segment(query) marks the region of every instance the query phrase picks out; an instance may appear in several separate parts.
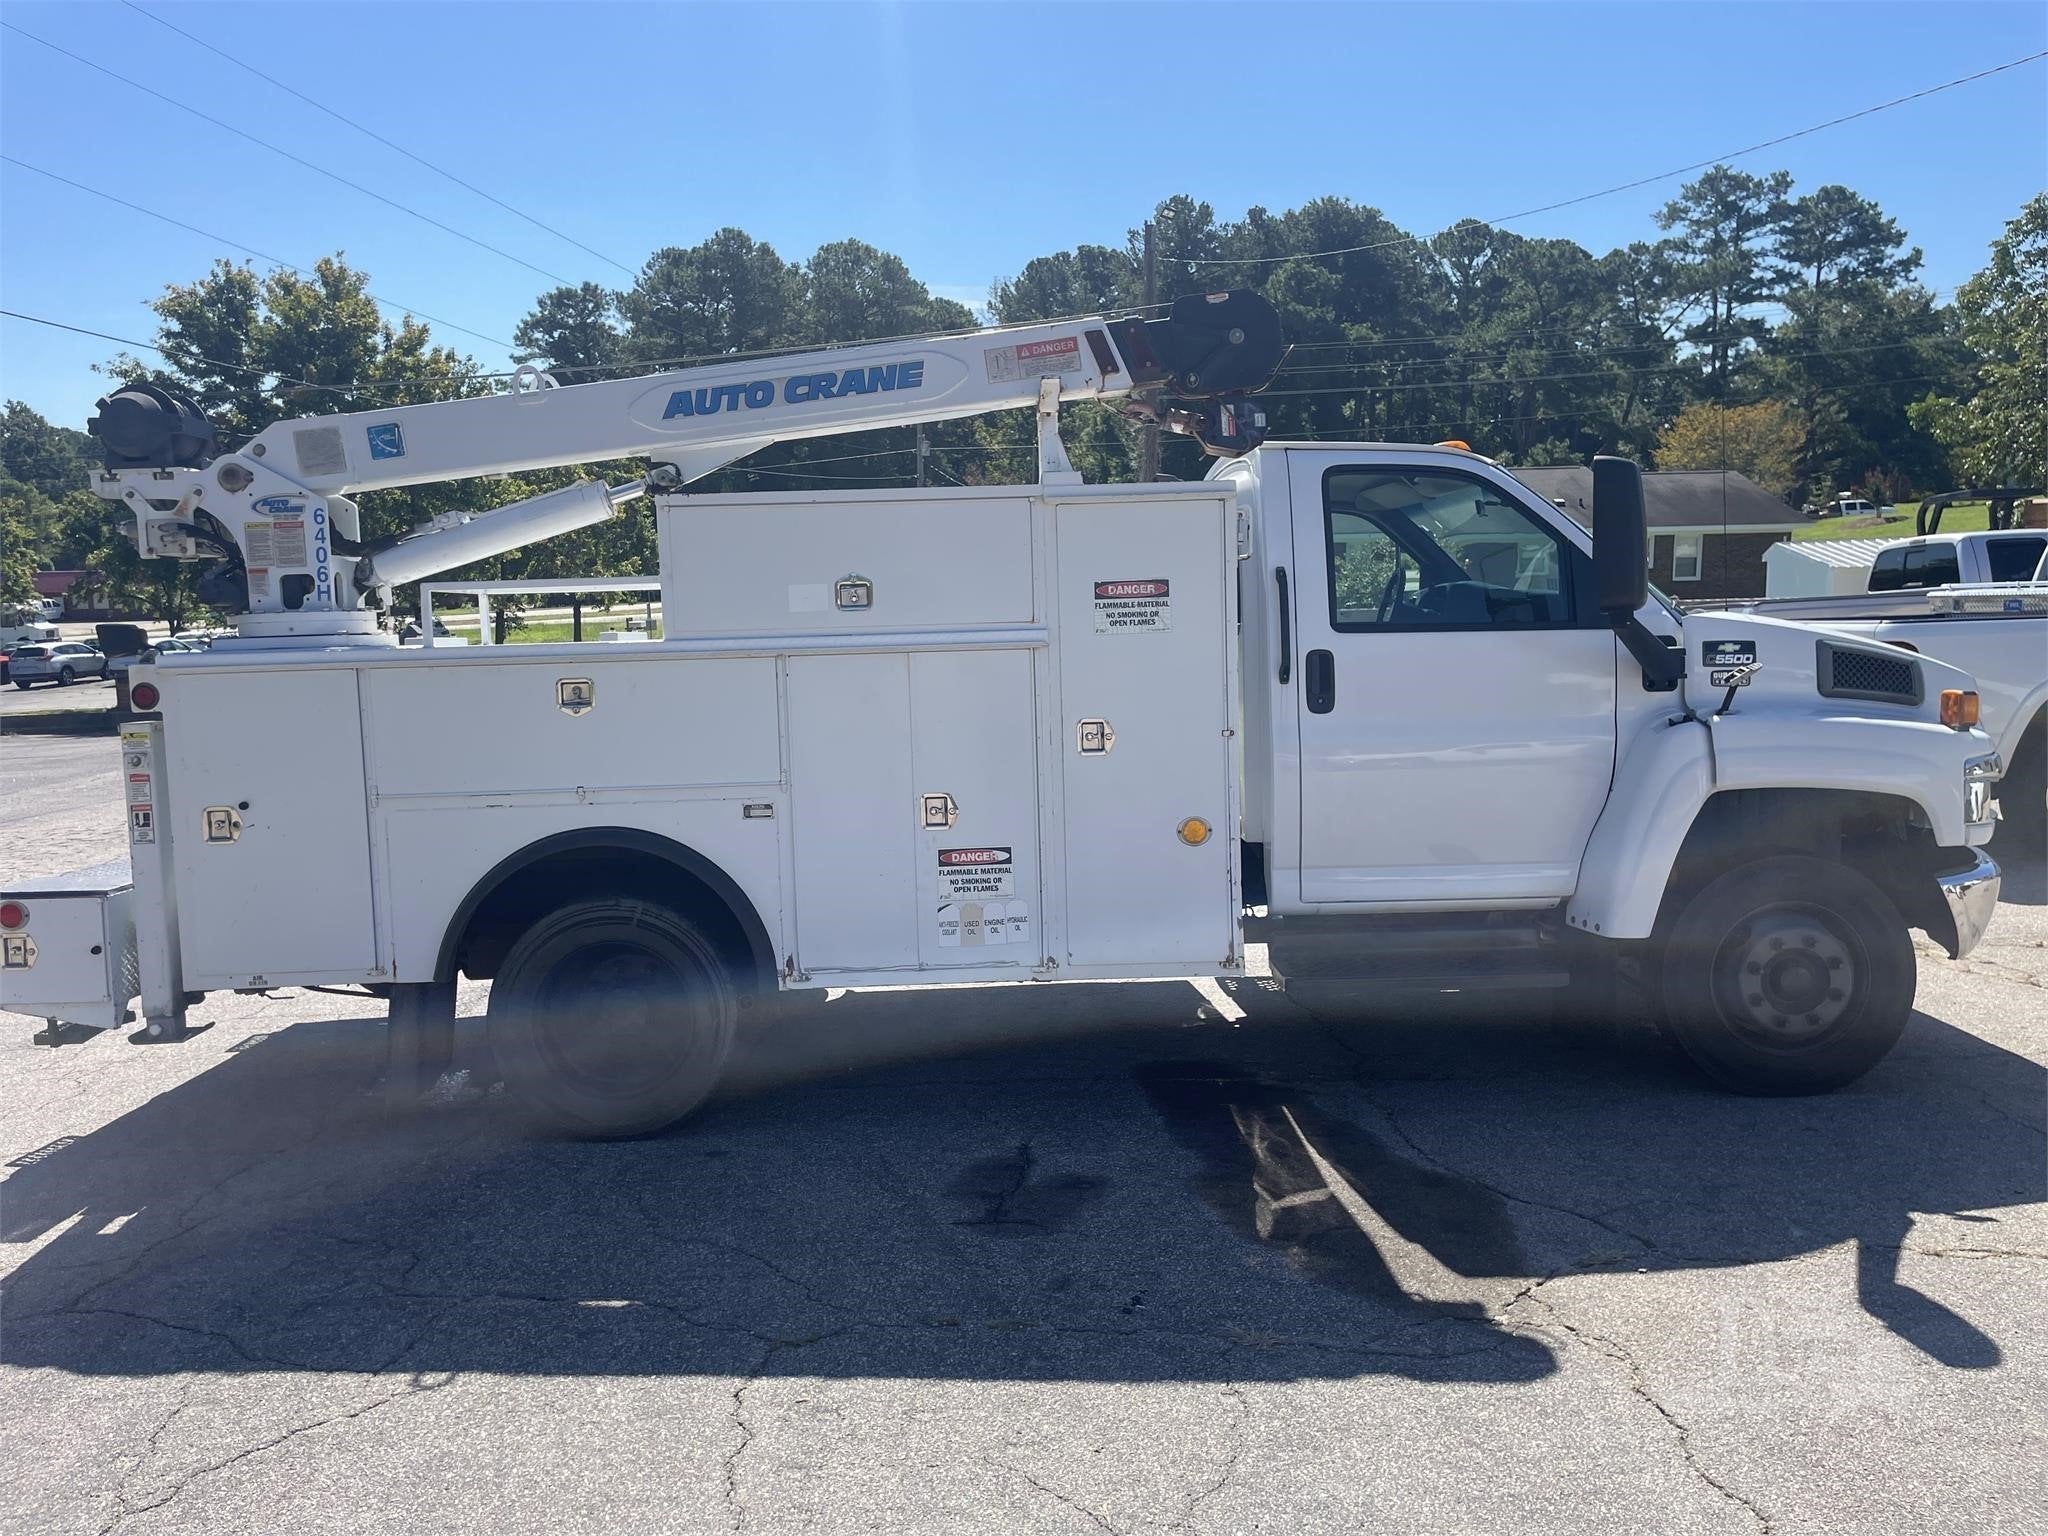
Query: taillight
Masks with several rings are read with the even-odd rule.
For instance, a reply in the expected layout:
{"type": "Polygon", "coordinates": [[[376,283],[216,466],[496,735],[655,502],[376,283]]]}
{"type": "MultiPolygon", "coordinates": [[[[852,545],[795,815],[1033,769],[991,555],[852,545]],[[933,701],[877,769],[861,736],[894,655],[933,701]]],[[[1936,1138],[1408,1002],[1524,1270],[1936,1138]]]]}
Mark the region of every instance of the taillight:
{"type": "Polygon", "coordinates": [[[17,930],[26,926],[29,915],[28,909],[19,901],[7,901],[0,904],[0,929],[17,930]]]}
{"type": "Polygon", "coordinates": [[[143,682],[134,686],[130,693],[130,702],[134,709],[141,711],[155,710],[160,702],[160,691],[154,683],[143,682]]]}
{"type": "Polygon", "coordinates": [[[1941,723],[1953,729],[1961,730],[1970,728],[1978,724],[1980,716],[1980,699],[1977,691],[1949,689],[1941,693],[1939,702],[1941,723]]]}

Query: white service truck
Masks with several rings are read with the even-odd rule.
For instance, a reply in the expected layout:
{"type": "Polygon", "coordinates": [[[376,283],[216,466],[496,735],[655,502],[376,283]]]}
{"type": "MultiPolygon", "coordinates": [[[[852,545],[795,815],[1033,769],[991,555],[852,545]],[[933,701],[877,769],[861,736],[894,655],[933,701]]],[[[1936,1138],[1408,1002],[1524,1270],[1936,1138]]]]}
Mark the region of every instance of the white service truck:
{"type": "Polygon", "coordinates": [[[132,671],[139,720],[122,737],[132,867],[126,879],[18,889],[0,897],[0,1004],[27,1015],[112,1026],[139,992],[146,1039],[179,1039],[192,1001],[211,990],[357,983],[389,994],[394,1083],[408,1093],[446,1059],[457,975],[492,979],[486,1030],[495,1070],[539,1121],[577,1133],[626,1134],[672,1122],[708,1094],[751,1007],[781,991],[926,983],[1241,976],[1254,940],[1282,978],[1351,978],[1387,988],[1563,987],[1628,971],[1701,1069],[1738,1091],[1823,1091],[1867,1071],[1901,1034],[1914,996],[1913,927],[1963,955],[1990,921],[2000,874],[1986,855],[1998,765],[1965,673],[1897,648],[1749,615],[1681,616],[1648,595],[1640,475],[1623,460],[1597,460],[1593,536],[1485,459],[1453,447],[1261,441],[1255,392],[1283,352],[1271,308],[1246,294],[1180,300],[1163,319],[1080,319],[274,425],[225,455],[191,402],[139,388],[102,402],[100,494],[131,507],[142,552],[213,559],[212,586],[242,600],[237,636],[132,671]],[[391,586],[606,515],[642,489],[656,494],[665,636],[644,646],[399,647],[378,611],[391,586]],[[682,485],[771,441],[1036,404],[1037,484],[742,496],[682,494],[682,485]],[[586,484],[379,546],[363,542],[348,491],[630,456],[654,461],[638,486],[586,484]],[[1202,483],[1087,486],[1070,469],[1058,435],[1059,402],[1090,397],[1194,433],[1221,458],[1202,483]]]}

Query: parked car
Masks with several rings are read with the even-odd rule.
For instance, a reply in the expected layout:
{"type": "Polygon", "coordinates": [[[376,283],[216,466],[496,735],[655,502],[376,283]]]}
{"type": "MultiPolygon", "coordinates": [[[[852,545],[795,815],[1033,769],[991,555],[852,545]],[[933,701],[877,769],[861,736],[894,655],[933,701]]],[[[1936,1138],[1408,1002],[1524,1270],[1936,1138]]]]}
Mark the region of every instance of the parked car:
{"type": "Polygon", "coordinates": [[[105,678],[107,671],[107,658],[93,646],[79,642],[17,646],[9,661],[10,679],[16,687],[25,690],[37,682],[51,682],[63,687],[84,678],[105,678]]]}
{"type": "Polygon", "coordinates": [[[189,630],[176,632],[171,638],[185,649],[196,650],[209,649],[216,636],[216,632],[208,630],[189,630]]]}

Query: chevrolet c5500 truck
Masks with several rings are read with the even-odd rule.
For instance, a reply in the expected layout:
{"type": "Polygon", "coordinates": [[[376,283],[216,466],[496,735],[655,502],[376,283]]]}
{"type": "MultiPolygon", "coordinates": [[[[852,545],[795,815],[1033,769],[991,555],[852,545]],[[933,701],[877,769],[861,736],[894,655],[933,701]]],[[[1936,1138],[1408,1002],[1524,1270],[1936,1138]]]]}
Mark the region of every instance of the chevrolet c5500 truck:
{"type": "Polygon", "coordinates": [[[1828,1090],[1871,1068],[1900,1036],[1914,997],[1914,927],[1963,955],[1989,920],[2000,876],[1986,855],[1998,766],[1967,674],[1895,647],[1749,614],[1679,615],[1647,591],[1640,476],[1622,460],[1597,460],[1593,535],[1459,447],[1262,441],[1254,391],[1280,356],[1270,310],[1243,294],[1183,300],[1161,319],[1082,319],[400,409],[281,422],[225,455],[189,401],[136,389],[102,402],[100,494],[131,509],[143,552],[211,560],[210,583],[245,608],[236,638],[136,665],[123,752],[131,867],[108,878],[9,890],[0,901],[5,1008],[104,1028],[141,1002],[144,1038],[177,1039],[192,1000],[215,989],[355,983],[389,994],[397,1081],[441,1064],[458,975],[488,979],[492,1065],[535,1119],[579,1133],[636,1133],[672,1121],[705,1097],[757,1000],[807,988],[1242,974],[1247,941],[1263,942],[1278,976],[1430,989],[1594,987],[1624,971],[1701,1070],[1733,1090],[1828,1090]],[[384,612],[393,585],[602,516],[640,492],[657,498],[664,638],[644,644],[399,647],[384,612]],[[769,441],[1027,405],[1039,412],[1037,484],[738,496],[684,494],[686,482],[769,441]],[[634,455],[653,461],[642,483],[582,485],[380,543],[363,539],[347,491],[634,455]],[[1083,486],[1060,450],[1058,405],[1094,397],[1199,437],[1220,456],[1203,482],[1083,486]]]}

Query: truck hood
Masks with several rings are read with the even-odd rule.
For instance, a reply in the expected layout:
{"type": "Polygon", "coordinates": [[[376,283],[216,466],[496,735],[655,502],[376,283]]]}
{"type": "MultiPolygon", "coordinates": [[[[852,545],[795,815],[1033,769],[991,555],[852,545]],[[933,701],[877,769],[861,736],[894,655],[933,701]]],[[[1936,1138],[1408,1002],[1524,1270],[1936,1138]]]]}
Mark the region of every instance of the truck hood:
{"type": "Polygon", "coordinates": [[[1681,628],[1688,668],[1683,687],[1688,706],[1704,714],[1718,708],[1736,671],[1752,664],[1759,668],[1737,694],[1737,708],[1774,706],[1886,718],[1938,720],[1941,691],[1975,687],[1968,673],[1927,656],[1820,625],[1765,617],[1743,612],[1704,611],[1685,614],[1681,628]]]}

